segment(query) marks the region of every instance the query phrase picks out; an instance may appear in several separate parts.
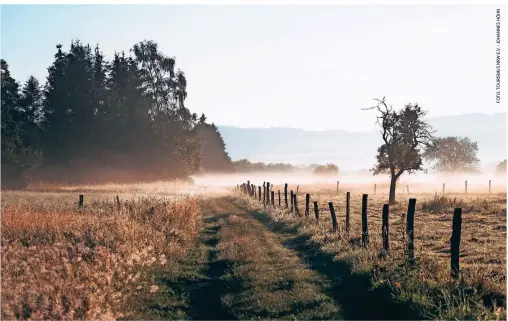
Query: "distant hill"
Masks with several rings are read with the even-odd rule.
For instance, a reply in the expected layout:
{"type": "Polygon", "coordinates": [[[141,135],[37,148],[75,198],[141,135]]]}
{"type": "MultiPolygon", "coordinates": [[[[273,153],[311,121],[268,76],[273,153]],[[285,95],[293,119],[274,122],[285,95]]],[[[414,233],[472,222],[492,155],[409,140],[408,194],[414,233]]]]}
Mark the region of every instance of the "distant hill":
{"type": "MultiPolygon", "coordinates": [[[[334,162],[342,169],[349,170],[357,170],[371,168],[375,160],[376,149],[382,143],[379,131],[350,132],[343,130],[307,131],[302,129],[282,128],[240,128],[228,126],[218,126],[220,132],[224,139],[227,151],[233,160],[245,158],[251,161],[276,162],[289,162],[295,164],[304,164],[334,162]]],[[[492,115],[480,114],[468,114],[431,118],[427,119],[434,128],[437,136],[466,136],[479,143],[479,157],[483,166],[498,162],[506,158],[507,151],[506,118],[506,113],[497,113],[492,115]]]]}

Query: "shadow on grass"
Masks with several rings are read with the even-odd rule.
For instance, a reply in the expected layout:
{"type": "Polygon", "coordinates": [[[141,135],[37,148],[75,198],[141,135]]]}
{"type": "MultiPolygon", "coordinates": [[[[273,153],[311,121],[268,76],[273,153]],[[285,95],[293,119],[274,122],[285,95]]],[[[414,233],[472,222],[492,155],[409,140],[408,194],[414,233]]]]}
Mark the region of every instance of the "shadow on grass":
{"type": "MultiPolygon", "coordinates": [[[[294,314],[303,311],[310,311],[318,309],[323,303],[319,300],[308,302],[297,302],[290,305],[290,309],[276,313],[270,312],[265,310],[259,311],[254,314],[251,319],[274,319],[291,320],[298,319],[294,314]]],[[[321,315],[317,317],[313,316],[310,320],[322,320],[333,319],[337,315],[321,315]]]]}
{"type": "MultiPolygon", "coordinates": [[[[223,295],[232,291],[238,291],[242,286],[241,281],[236,284],[232,284],[233,280],[228,280],[228,282],[224,282],[221,277],[225,274],[228,268],[233,262],[223,260],[210,262],[205,272],[209,276],[206,279],[198,280],[191,285],[191,291],[189,291],[190,299],[192,310],[189,315],[192,320],[232,320],[237,319],[235,315],[223,307],[221,299],[223,295]]],[[[209,256],[216,256],[215,250],[209,252],[209,256]]],[[[182,280],[187,283],[190,280],[182,280]]]]}
{"type": "MultiPolygon", "coordinates": [[[[179,306],[180,309],[184,309],[188,318],[194,320],[234,320],[238,318],[224,307],[221,298],[227,293],[238,293],[244,288],[241,280],[223,278],[233,264],[233,262],[226,260],[217,260],[217,251],[216,247],[219,241],[218,237],[218,233],[220,229],[219,225],[205,226],[201,240],[201,246],[205,247],[207,263],[198,268],[193,276],[186,275],[176,278],[169,278],[162,280],[168,287],[181,296],[187,296],[190,303],[186,307],[179,306]]],[[[221,219],[227,217],[227,215],[217,215],[206,219],[204,223],[211,224],[216,223],[221,219]]]]}
{"type": "Polygon", "coordinates": [[[290,235],[288,239],[283,242],[283,246],[294,251],[305,260],[309,267],[316,271],[326,278],[331,284],[330,289],[325,289],[325,293],[332,298],[341,306],[342,316],[349,320],[393,320],[422,319],[421,314],[411,308],[411,302],[395,302],[392,298],[392,291],[387,287],[380,287],[373,289],[369,274],[353,274],[350,264],[343,261],[335,261],[332,256],[322,251],[319,244],[312,241],[309,235],[298,234],[298,228],[272,219],[268,214],[257,211],[251,211],[244,207],[250,216],[258,220],[274,233],[286,233],[290,235]]]}

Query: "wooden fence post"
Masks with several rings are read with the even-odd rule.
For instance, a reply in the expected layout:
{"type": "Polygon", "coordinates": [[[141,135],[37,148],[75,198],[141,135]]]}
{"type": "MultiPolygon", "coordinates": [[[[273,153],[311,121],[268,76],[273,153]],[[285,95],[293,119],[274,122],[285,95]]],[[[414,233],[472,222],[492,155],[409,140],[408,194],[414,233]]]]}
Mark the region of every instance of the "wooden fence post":
{"type": "Polygon", "coordinates": [[[263,204],[267,203],[266,202],[266,182],[263,182],[263,204]]]}
{"type": "Polygon", "coordinates": [[[286,183],[285,182],[284,191],[285,207],[287,210],[288,206],[288,194],[287,192],[288,188],[288,184],[286,183]]]}
{"type": "Polygon", "coordinates": [[[268,206],[270,203],[270,184],[271,183],[267,182],[267,202],[266,202],[268,206]]]}
{"type": "Polygon", "coordinates": [[[368,246],[369,241],[368,239],[368,235],[367,216],[367,208],[368,194],[363,194],[362,199],[362,244],[364,247],[368,246]]]}
{"type": "Polygon", "coordinates": [[[261,186],[258,186],[258,199],[260,203],[261,201],[261,197],[262,191],[261,190],[261,186]]]}
{"type": "Polygon", "coordinates": [[[334,202],[330,202],[328,203],[331,215],[332,221],[332,227],[334,232],[336,232],[338,228],[338,226],[337,222],[334,208],[333,203],[334,202]]]}
{"type": "Polygon", "coordinates": [[[452,230],[452,235],[450,240],[451,244],[451,274],[453,278],[459,278],[459,260],[460,244],[461,232],[462,216],[461,218],[462,212],[462,208],[455,208],[453,217],[452,230]]]}
{"type": "Polygon", "coordinates": [[[491,192],[491,180],[489,180],[489,195],[491,192]]]}
{"type": "Polygon", "coordinates": [[[319,215],[318,202],[316,201],[314,201],[314,205],[315,221],[317,225],[319,221],[319,215]]]}
{"type": "Polygon", "coordinates": [[[306,198],[305,211],[305,217],[309,217],[309,208],[310,198],[310,194],[306,194],[306,198]]]}
{"type": "Polygon", "coordinates": [[[275,207],[274,192],[272,189],[271,194],[271,201],[272,207],[276,208],[275,207]]]}
{"type": "Polygon", "coordinates": [[[295,211],[297,215],[300,215],[297,201],[297,194],[295,194],[297,193],[293,194],[294,199],[294,203],[295,211]]]}
{"type": "Polygon", "coordinates": [[[346,225],[345,230],[346,228],[346,233],[348,233],[349,235],[350,229],[350,192],[347,192],[346,195],[346,225]]]}
{"type": "Polygon", "coordinates": [[[281,206],[281,193],[279,189],[278,191],[278,201],[279,209],[281,206]]]}
{"type": "Polygon", "coordinates": [[[293,190],[291,190],[290,193],[291,204],[291,208],[290,211],[293,212],[294,212],[294,203],[293,190]]]}
{"type": "Polygon", "coordinates": [[[79,197],[79,201],[78,206],[81,207],[84,205],[84,195],[80,194],[79,197]]]}
{"type": "Polygon", "coordinates": [[[116,202],[117,208],[119,211],[121,206],[120,203],[119,197],[117,194],[116,198],[116,202]]]}
{"type": "Polygon", "coordinates": [[[467,194],[467,180],[465,180],[465,194],[467,194]]]}
{"type": "Polygon", "coordinates": [[[389,252],[389,207],[388,203],[383,205],[382,216],[382,233],[383,251],[387,253],[389,252]]]}
{"type": "Polygon", "coordinates": [[[410,198],[409,200],[407,217],[406,234],[408,238],[407,246],[408,260],[409,264],[413,264],[414,262],[414,218],[416,203],[416,199],[414,198],[410,198]]]}
{"type": "Polygon", "coordinates": [[[299,191],[299,185],[297,185],[296,193],[300,192],[299,191]]]}
{"type": "Polygon", "coordinates": [[[250,197],[251,195],[251,187],[250,180],[248,180],[247,183],[247,193],[250,197]]]}

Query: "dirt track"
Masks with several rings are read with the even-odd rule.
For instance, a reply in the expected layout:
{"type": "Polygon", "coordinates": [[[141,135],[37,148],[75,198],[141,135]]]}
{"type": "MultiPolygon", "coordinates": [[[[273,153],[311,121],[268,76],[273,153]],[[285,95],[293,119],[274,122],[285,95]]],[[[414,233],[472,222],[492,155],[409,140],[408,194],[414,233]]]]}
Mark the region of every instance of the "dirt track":
{"type": "Polygon", "coordinates": [[[158,306],[158,311],[168,311],[158,315],[167,318],[174,318],[176,309],[190,319],[210,320],[239,319],[412,319],[419,318],[403,306],[397,305],[391,301],[390,294],[382,291],[371,291],[368,277],[353,276],[347,263],[335,261],[296,229],[277,222],[264,212],[253,210],[240,198],[226,196],[203,201],[204,212],[202,232],[195,247],[181,264],[183,268],[179,272],[166,275],[162,280],[172,291],[173,297],[165,307],[158,306]],[[174,302],[181,302],[175,307],[174,302]]]}

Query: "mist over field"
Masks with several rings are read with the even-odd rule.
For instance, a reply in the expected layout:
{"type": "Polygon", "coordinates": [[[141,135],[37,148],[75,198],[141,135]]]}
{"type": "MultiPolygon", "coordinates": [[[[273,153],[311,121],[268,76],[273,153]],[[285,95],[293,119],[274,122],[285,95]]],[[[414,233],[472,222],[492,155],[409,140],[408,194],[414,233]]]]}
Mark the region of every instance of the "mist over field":
{"type": "Polygon", "coordinates": [[[499,90],[501,20],[506,16],[501,6],[257,5],[58,6],[1,5],[2,34],[1,73],[1,187],[0,320],[507,320],[506,253],[507,116],[499,90]]]}
{"type": "MultiPolygon", "coordinates": [[[[283,185],[287,183],[294,186],[297,185],[322,185],[326,186],[332,190],[335,190],[337,181],[339,181],[339,189],[344,190],[361,188],[367,193],[371,192],[374,184],[381,188],[387,187],[390,181],[389,175],[375,175],[350,171],[331,176],[322,176],[316,175],[310,172],[300,171],[295,172],[258,172],[227,174],[219,174],[197,175],[192,177],[195,184],[199,186],[205,186],[222,187],[233,186],[249,181],[257,186],[262,186],[263,182],[267,181],[274,185],[283,185]]],[[[489,180],[491,180],[491,188],[493,193],[502,192],[506,192],[506,175],[502,175],[493,173],[480,173],[470,174],[462,173],[456,174],[434,173],[417,173],[412,175],[404,174],[400,177],[398,185],[399,192],[406,193],[406,185],[410,186],[411,192],[426,193],[442,192],[442,184],[445,183],[446,192],[464,192],[465,183],[466,179],[468,183],[468,192],[473,193],[488,193],[489,180]]]]}

